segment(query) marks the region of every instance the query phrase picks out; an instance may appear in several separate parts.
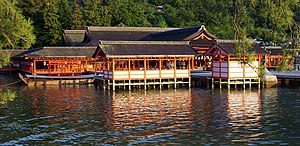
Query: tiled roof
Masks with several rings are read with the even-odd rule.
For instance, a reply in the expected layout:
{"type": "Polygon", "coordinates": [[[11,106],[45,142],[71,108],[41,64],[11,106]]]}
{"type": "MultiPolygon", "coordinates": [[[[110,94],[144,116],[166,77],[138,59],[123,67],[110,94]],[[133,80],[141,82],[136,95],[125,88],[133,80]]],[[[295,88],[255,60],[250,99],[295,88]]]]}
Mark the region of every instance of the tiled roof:
{"type": "MultiPolygon", "coordinates": [[[[229,54],[235,54],[236,52],[235,48],[234,50],[235,46],[235,45],[231,43],[219,43],[218,45],[229,54]]],[[[253,52],[257,54],[268,54],[269,52],[264,49],[260,46],[256,44],[254,44],[253,47],[248,49],[247,52],[253,52]]]]}
{"type": "Polygon", "coordinates": [[[91,27],[87,27],[88,32],[88,36],[89,42],[86,43],[85,46],[97,46],[99,42],[99,40],[106,41],[135,41],[140,39],[152,33],[165,31],[168,30],[175,29],[173,28],[167,28],[147,27],[101,27],[89,26],[91,27]]]}
{"type": "Polygon", "coordinates": [[[209,47],[213,45],[214,43],[215,45],[215,40],[192,40],[191,42],[190,40],[190,45],[194,46],[205,47],[209,47]]]}
{"type": "Polygon", "coordinates": [[[26,51],[27,50],[1,50],[0,56],[1,55],[3,51],[4,54],[6,51],[10,52],[10,56],[13,57],[17,55],[26,51]]]}
{"type": "Polygon", "coordinates": [[[28,50],[15,56],[15,58],[21,58],[25,57],[34,58],[71,58],[88,57],[92,58],[95,52],[96,48],[97,47],[40,47],[42,48],[37,48],[28,50]]]}
{"type": "MultiPolygon", "coordinates": [[[[218,40],[216,44],[210,47],[212,48],[216,46],[218,46],[222,49],[228,54],[236,54],[235,45],[235,43],[238,41],[232,40],[218,40]]],[[[252,48],[248,48],[247,52],[253,52],[257,54],[269,54],[269,52],[260,46],[254,43],[253,42],[253,46],[252,48]]],[[[210,50],[209,48],[208,52],[210,50]]]]}
{"type": "Polygon", "coordinates": [[[284,53],[283,49],[281,48],[283,47],[277,46],[267,46],[269,47],[264,47],[266,50],[270,52],[270,55],[283,55],[284,53]]]}
{"type": "Polygon", "coordinates": [[[178,42],[174,41],[170,42],[143,41],[101,41],[99,45],[98,49],[101,53],[98,55],[104,55],[107,57],[157,57],[178,56],[193,56],[197,54],[195,50],[190,46],[188,42],[182,41],[178,42]]]}
{"type": "Polygon", "coordinates": [[[79,46],[83,44],[85,40],[87,35],[86,30],[64,30],[63,39],[64,37],[64,45],[69,46],[79,46]]]}
{"type": "Polygon", "coordinates": [[[167,31],[155,33],[151,34],[146,37],[140,40],[162,41],[177,41],[188,40],[192,40],[196,37],[203,33],[205,33],[205,34],[213,39],[216,39],[216,37],[208,32],[203,25],[201,26],[196,26],[185,28],[175,29],[167,31]]]}

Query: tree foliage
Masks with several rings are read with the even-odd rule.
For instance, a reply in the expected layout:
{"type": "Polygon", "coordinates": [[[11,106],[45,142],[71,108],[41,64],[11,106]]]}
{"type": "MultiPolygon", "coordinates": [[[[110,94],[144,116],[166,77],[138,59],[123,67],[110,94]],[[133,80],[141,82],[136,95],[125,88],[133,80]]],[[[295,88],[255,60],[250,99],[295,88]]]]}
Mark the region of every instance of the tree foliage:
{"type": "Polygon", "coordinates": [[[23,15],[22,16],[19,10],[15,5],[13,0],[12,2],[5,0],[0,0],[0,34],[0,48],[9,49],[13,49],[26,48],[30,47],[31,44],[35,42],[35,38],[33,34],[32,36],[33,26],[30,24],[32,23],[30,19],[25,19],[23,15]]]}
{"type": "MultiPolygon", "coordinates": [[[[140,27],[186,27],[204,24],[209,31],[222,39],[260,39],[270,43],[268,44],[282,44],[294,38],[298,38],[299,33],[300,13],[300,7],[299,0],[280,1],[278,0],[250,0],[246,1],[234,0],[42,0],[20,0],[18,5],[22,10],[26,18],[30,18],[34,21],[35,33],[38,38],[45,38],[49,37],[49,41],[38,40],[35,46],[42,46],[61,42],[61,38],[53,34],[61,34],[62,29],[85,29],[86,26],[117,26],[140,27]],[[45,29],[48,20],[53,26],[49,26],[45,29]],[[41,34],[41,29],[49,31],[41,34]],[[45,16],[44,12],[52,13],[45,16]],[[49,3],[47,9],[45,3],[49,3]],[[50,16],[50,18],[43,18],[50,16]]],[[[298,41],[293,41],[289,48],[298,48],[298,41]]]]}
{"type": "Polygon", "coordinates": [[[35,41],[35,37],[33,34],[33,26],[30,24],[32,23],[30,19],[25,19],[25,18],[21,13],[19,9],[15,6],[16,1],[10,0],[0,0],[0,50],[6,50],[0,52],[0,67],[10,62],[10,51],[8,50],[15,49],[25,49],[30,47],[35,41]]]}

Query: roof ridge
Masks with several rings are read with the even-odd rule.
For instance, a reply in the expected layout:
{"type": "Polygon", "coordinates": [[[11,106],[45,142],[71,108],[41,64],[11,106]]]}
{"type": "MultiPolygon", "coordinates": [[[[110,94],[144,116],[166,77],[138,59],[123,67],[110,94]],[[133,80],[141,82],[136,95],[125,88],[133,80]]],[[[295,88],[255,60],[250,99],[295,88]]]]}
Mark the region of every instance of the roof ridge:
{"type": "Polygon", "coordinates": [[[92,26],[87,26],[87,30],[90,32],[91,31],[134,31],[132,32],[136,31],[140,31],[149,32],[157,31],[157,32],[176,29],[178,28],[171,28],[155,27],[108,27],[92,26]]]}
{"type": "Polygon", "coordinates": [[[92,48],[96,48],[96,46],[45,46],[41,48],[46,49],[52,49],[52,48],[54,49],[63,48],[61,49],[66,48],[85,48],[89,49],[92,48]]]}
{"type": "Polygon", "coordinates": [[[65,34],[66,32],[70,33],[81,32],[86,32],[86,30],[63,30],[65,34]]]}
{"type": "MultiPolygon", "coordinates": [[[[226,44],[233,44],[238,42],[241,40],[232,40],[220,39],[216,39],[216,41],[219,45],[219,43],[226,44]]],[[[253,42],[254,44],[254,41],[253,42]]]]}
{"type": "Polygon", "coordinates": [[[284,49],[280,46],[263,46],[264,48],[269,49],[284,49]]]}
{"type": "MultiPolygon", "coordinates": [[[[181,28],[177,28],[169,30],[164,31],[162,32],[158,32],[150,35],[165,35],[175,33],[182,31],[188,31],[188,30],[200,27],[201,26],[189,26],[191,27],[181,28]]],[[[199,29],[196,30],[199,31],[199,29]]]]}
{"type": "Polygon", "coordinates": [[[189,42],[191,41],[101,41],[100,39],[99,44],[100,45],[110,45],[125,44],[142,44],[146,45],[144,44],[153,45],[189,45],[189,42]]]}

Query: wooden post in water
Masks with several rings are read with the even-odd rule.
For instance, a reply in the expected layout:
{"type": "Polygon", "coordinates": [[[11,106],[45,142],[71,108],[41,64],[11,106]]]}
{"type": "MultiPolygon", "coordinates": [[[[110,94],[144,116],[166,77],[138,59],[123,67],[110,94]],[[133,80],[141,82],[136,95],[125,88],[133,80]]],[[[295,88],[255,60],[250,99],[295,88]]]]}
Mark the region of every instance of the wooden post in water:
{"type": "Polygon", "coordinates": [[[112,82],[113,90],[114,92],[115,90],[115,80],[112,80],[113,84],[112,82]]]}
{"type": "Polygon", "coordinates": [[[162,62],[160,61],[162,61],[160,57],[159,60],[159,86],[161,90],[162,86],[161,84],[162,84],[161,80],[162,68],[162,62]]]}
{"type": "Polygon", "coordinates": [[[227,83],[228,90],[230,90],[230,78],[229,80],[228,78],[227,83]]]}
{"type": "Polygon", "coordinates": [[[129,78],[129,84],[128,82],[129,88],[130,91],[131,89],[131,80],[129,78]]]}
{"type": "Polygon", "coordinates": [[[174,57],[174,87],[176,90],[176,67],[177,69],[176,64],[176,57],[174,57]]]}
{"type": "MultiPolygon", "coordinates": [[[[212,78],[212,89],[214,89],[214,78],[212,78]]],[[[209,87],[209,81],[207,82],[208,84],[208,89],[209,87]]],[[[209,79],[208,78],[208,80],[209,80],[209,79]]]]}

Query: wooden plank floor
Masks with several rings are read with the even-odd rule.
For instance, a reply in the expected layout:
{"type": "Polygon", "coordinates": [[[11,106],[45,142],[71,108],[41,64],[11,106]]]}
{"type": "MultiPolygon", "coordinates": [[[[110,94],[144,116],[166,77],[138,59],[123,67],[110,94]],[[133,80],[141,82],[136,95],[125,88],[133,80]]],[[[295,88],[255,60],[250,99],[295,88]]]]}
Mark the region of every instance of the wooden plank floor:
{"type": "Polygon", "coordinates": [[[278,79],[283,79],[281,78],[286,79],[300,79],[300,71],[296,71],[288,72],[290,71],[282,72],[274,71],[270,71],[270,74],[271,72],[274,76],[275,74],[278,79]]]}

